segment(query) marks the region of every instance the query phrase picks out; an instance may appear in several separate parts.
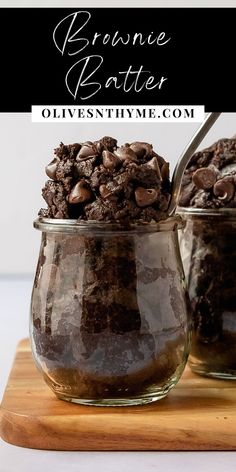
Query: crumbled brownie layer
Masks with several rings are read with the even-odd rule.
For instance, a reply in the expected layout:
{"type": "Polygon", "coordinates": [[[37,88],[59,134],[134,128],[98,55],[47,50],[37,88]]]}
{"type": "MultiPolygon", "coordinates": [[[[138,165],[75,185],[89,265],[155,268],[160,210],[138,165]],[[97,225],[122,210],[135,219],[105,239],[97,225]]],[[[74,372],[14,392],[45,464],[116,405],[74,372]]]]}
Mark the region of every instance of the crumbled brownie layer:
{"type": "MultiPolygon", "coordinates": [[[[188,285],[193,317],[193,331],[190,361],[194,364],[199,363],[206,372],[226,372],[236,372],[236,291],[235,287],[236,273],[236,249],[235,245],[236,235],[236,225],[235,221],[222,216],[210,216],[204,219],[200,216],[195,215],[193,220],[188,220],[184,232],[185,245],[189,253],[189,266],[186,271],[188,276],[188,285]]],[[[186,254],[182,253],[183,259],[186,254]]]]}
{"type": "Polygon", "coordinates": [[[210,147],[194,154],[191,159],[185,171],[183,179],[179,205],[183,207],[210,208],[220,208],[225,207],[232,208],[236,208],[236,139],[220,139],[210,147]]]}
{"type": "Polygon", "coordinates": [[[166,218],[170,197],[169,165],[163,158],[153,151],[152,145],[144,142],[136,142],[118,147],[116,140],[110,137],[104,137],[98,141],[72,144],[68,145],[61,144],[55,151],[55,157],[46,168],[46,174],[51,180],[47,181],[42,191],[42,195],[47,204],[47,209],[40,209],[39,216],[62,219],[66,218],[103,221],[133,221],[140,220],[149,222],[152,220],[156,221],[166,218]]]}
{"type": "Polygon", "coordinates": [[[103,236],[99,234],[64,233],[44,233],[39,262],[35,279],[32,301],[32,320],[31,329],[34,353],[38,364],[42,366],[46,381],[56,393],[79,399],[106,399],[127,398],[134,396],[156,395],[159,389],[165,390],[179,374],[185,362],[188,343],[187,315],[185,309],[186,295],[173,250],[178,241],[173,241],[173,234],[160,232],[137,234],[127,231],[123,235],[105,231],[103,236]]]}

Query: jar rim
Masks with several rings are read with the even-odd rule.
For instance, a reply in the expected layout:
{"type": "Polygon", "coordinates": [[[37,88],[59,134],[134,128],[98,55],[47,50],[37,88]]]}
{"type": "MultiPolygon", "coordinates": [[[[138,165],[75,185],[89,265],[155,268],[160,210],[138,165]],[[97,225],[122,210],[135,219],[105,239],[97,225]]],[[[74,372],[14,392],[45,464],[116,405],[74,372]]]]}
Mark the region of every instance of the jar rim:
{"type": "Polygon", "coordinates": [[[148,233],[166,231],[174,231],[182,228],[185,224],[183,219],[178,213],[163,220],[156,222],[139,222],[126,224],[119,222],[106,222],[94,220],[85,221],[87,220],[63,219],[58,219],[38,217],[33,223],[33,227],[44,232],[63,232],[67,233],[88,232],[100,233],[109,232],[122,234],[127,233],[148,233]]]}
{"type": "Polygon", "coordinates": [[[180,216],[184,216],[188,215],[193,216],[204,216],[202,217],[212,216],[234,218],[236,218],[236,208],[221,208],[217,209],[211,208],[206,209],[206,208],[185,207],[177,207],[176,211],[180,216]]]}

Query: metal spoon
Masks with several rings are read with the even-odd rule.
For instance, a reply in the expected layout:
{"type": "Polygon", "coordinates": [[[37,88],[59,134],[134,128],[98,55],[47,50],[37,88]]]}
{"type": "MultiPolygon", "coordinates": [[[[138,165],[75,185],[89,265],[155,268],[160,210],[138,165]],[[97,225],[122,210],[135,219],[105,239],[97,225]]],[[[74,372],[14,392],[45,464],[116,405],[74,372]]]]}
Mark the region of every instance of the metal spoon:
{"type": "Polygon", "coordinates": [[[168,213],[169,215],[173,215],[176,209],[180,191],[182,178],[186,167],[190,159],[210,129],[221,114],[221,113],[212,112],[208,114],[206,118],[192,138],[180,157],[175,167],[172,179],[172,186],[171,199],[169,204],[168,213]]]}

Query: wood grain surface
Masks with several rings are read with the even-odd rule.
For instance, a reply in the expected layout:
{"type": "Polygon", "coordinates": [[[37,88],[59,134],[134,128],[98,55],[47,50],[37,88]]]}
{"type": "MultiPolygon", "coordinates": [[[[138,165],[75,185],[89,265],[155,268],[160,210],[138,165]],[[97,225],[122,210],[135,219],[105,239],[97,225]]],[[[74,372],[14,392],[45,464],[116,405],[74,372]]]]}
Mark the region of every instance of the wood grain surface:
{"type": "Polygon", "coordinates": [[[0,434],[5,441],[20,446],[41,449],[66,450],[236,450],[236,381],[209,379],[194,375],[187,367],[178,385],[170,392],[166,398],[149,405],[138,407],[93,407],[77,405],[58,400],[44,382],[33,363],[28,340],[24,340],[19,344],[15,360],[2,403],[0,413],[0,434]]]}

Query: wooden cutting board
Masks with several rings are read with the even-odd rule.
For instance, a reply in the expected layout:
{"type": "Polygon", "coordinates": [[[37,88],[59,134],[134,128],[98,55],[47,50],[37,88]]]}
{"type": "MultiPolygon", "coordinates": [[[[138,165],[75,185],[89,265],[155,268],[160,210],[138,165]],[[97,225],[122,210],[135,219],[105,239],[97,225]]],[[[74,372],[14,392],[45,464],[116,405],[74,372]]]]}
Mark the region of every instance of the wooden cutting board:
{"type": "Polygon", "coordinates": [[[0,434],[5,441],[20,446],[41,449],[64,450],[236,450],[236,381],[214,380],[194,375],[187,367],[179,383],[169,394],[166,398],[149,405],[138,407],[93,407],[77,405],[58,400],[46,385],[34,365],[32,359],[28,340],[24,340],[19,344],[13,367],[1,406],[0,427],[0,434]]]}

